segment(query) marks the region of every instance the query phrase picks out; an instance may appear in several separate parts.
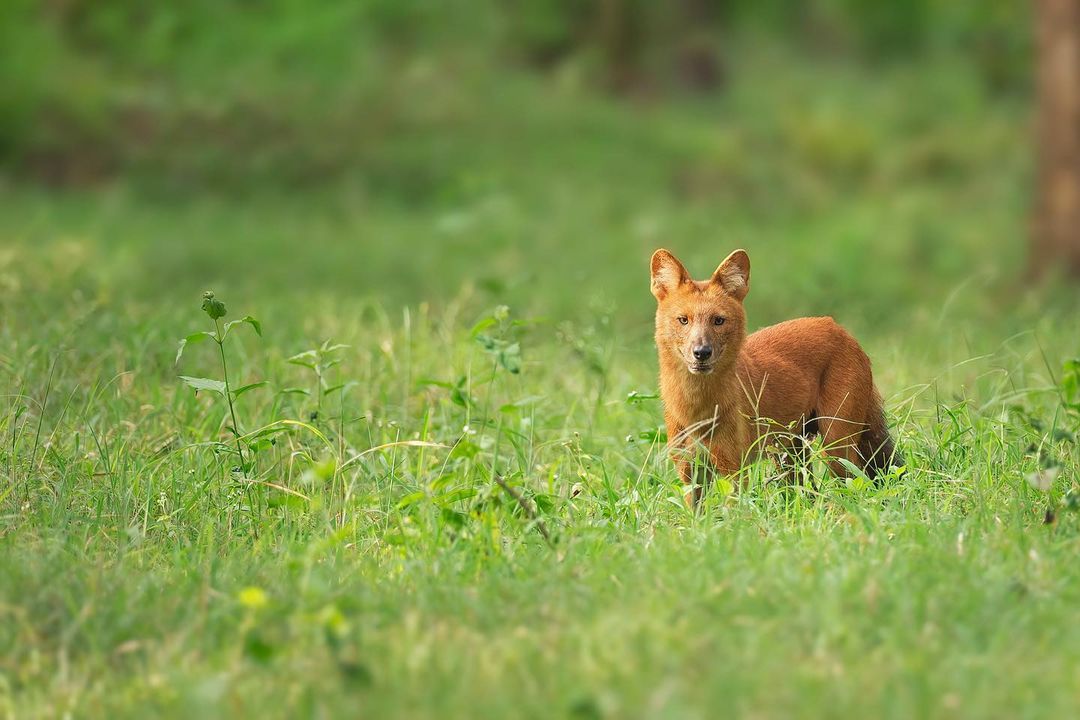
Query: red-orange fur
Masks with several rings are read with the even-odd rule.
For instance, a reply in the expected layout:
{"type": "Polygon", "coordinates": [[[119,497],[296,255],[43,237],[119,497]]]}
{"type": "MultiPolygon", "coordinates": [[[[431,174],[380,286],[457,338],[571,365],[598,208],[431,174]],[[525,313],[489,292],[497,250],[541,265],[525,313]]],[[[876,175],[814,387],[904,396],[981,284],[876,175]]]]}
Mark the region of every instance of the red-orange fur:
{"type": "Polygon", "coordinates": [[[687,502],[697,502],[707,478],[693,478],[692,449],[702,447],[712,468],[724,474],[736,473],[770,443],[811,429],[821,434],[834,473],[846,475],[845,466],[835,459],[844,458],[872,475],[895,459],[895,450],[885,424],[880,397],[873,382],[869,359],[855,339],[830,317],[794,319],[747,335],[743,301],[749,289],[749,258],[743,250],[734,251],[707,281],[693,281],[681,263],[667,250],[658,250],[652,257],[652,290],[658,301],[655,337],[659,355],[661,392],[669,441],[683,481],[691,486],[687,502]],[[705,372],[693,354],[695,348],[712,351],[711,370],[705,372]]]}

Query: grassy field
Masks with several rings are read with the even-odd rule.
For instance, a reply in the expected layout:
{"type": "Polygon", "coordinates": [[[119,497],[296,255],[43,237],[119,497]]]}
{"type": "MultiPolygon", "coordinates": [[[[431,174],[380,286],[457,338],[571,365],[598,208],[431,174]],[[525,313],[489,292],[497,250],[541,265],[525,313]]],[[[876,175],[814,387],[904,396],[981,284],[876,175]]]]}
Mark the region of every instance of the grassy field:
{"type": "Polygon", "coordinates": [[[944,60],[867,72],[761,53],[716,100],[645,104],[593,98],[562,79],[506,78],[459,87],[422,73],[402,94],[445,93],[334,182],[183,192],[143,176],[59,192],[8,179],[0,190],[0,713],[7,717],[271,716],[671,718],[750,717],[1069,717],[1080,703],[1080,497],[1077,493],[1080,329],[1076,290],[1023,283],[1029,144],[1025,99],[989,94],[963,65],[944,60]],[[702,277],[735,246],[747,247],[755,265],[747,309],[752,328],[797,315],[832,314],[865,342],[908,467],[881,487],[828,478],[817,456],[818,489],[785,487],[764,463],[741,494],[712,493],[703,514],[690,515],[662,447],[647,263],[655,246],[671,247],[702,277]],[[257,317],[232,328],[223,346],[196,334],[176,365],[178,339],[216,328],[199,306],[209,288],[228,306],[222,322],[257,317]],[[225,358],[234,409],[211,381],[197,395],[178,375],[222,381],[225,358]]]}

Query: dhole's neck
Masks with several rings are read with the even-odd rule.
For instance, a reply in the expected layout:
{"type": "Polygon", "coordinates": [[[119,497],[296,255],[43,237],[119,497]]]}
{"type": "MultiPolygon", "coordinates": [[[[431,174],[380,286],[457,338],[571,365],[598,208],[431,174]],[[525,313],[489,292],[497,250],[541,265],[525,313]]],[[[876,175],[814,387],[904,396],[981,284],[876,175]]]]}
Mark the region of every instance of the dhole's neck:
{"type": "Polygon", "coordinates": [[[685,426],[711,419],[719,421],[741,421],[745,416],[745,394],[739,381],[737,372],[738,360],[715,369],[707,375],[697,375],[690,373],[684,362],[672,353],[663,353],[661,357],[661,391],[666,410],[671,413],[685,426]]]}

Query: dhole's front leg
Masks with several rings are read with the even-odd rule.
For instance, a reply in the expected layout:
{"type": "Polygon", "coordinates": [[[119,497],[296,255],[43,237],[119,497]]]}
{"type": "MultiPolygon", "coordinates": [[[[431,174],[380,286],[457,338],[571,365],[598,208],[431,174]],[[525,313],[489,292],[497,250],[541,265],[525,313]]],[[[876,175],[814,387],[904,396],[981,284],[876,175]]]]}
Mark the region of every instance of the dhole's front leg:
{"type": "Polygon", "coordinates": [[[677,462],[678,471],[684,486],[688,488],[684,495],[684,500],[687,506],[692,510],[698,507],[703,497],[707,485],[711,484],[714,472],[710,464],[690,459],[684,459],[677,462]]]}
{"type": "Polygon", "coordinates": [[[703,495],[705,486],[711,478],[702,463],[696,458],[698,446],[695,439],[687,435],[686,429],[668,418],[667,427],[669,450],[671,457],[674,462],[681,481],[687,489],[684,495],[684,500],[689,508],[696,509],[703,495]]]}
{"type": "Polygon", "coordinates": [[[731,457],[726,448],[712,444],[703,447],[698,440],[689,440],[673,446],[673,453],[680,478],[687,489],[683,498],[689,508],[695,509],[699,506],[706,490],[712,483],[717,473],[724,475],[734,475],[740,471],[741,464],[737,458],[731,457]]]}

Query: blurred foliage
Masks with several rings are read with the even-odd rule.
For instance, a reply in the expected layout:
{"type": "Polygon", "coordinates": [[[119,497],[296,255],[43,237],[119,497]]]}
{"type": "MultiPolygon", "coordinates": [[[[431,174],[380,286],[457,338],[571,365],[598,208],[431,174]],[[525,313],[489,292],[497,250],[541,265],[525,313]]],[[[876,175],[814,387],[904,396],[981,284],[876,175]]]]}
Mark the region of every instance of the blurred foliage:
{"type": "MultiPolygon", "coordinates": [[[[592,4],[522,3],[520,13],[470,3],[409,15],[409,4],[291,5],[188,4],[165,41],[121,41],[129,31],[95,34],[54,7],[46,16],[34,11],[40,37],[25,46],[69,60],[34,64],[18,93],[38,92],[49,123],[31,113],[5,149],[12,181],[0,180],[0,244],[13,247],[0,283],[15,282],[47,313],[58,287],[50,258],[79,263],[80,285],[91,298],[121,286],[128,297],[196,296],[210,285],[234,297],[287,299],[290,292],[362,295],[382,303],[455,302],[468,309],[500,304],[558,320],[596,313],[647,335],[652,301],[642,284],[643,263],[657,246],[671,247],[698,273],[707,273],[732,246],[747,247],[755,264],[754,325],[792,315],[840,313],[856,331],[882,332],[944,317],[992,317],[1012,308],[1023,251],[1030,183],[1029,100],[1023,86],[991,81],[971,44],[948,45],[942,24],[931,22],[919,48],[873,53],[853,41],[814,41],[826,21],[797,25],[768,5],[720,8],[716,46],[724,76],[711,90],[664,73],[660,22],[642,22],[652,38],[642,86],[614,88],[597,46],[577,36],[543,62],[524,50],[531,29],[591,28],[592,4]],[[63,194],[25,180],[28,175],[70,186],[63,194]],[[65,22],[78,24],[78,43],[66,38],[65,22]]],[[[112,3],[67,5],[94,16],[112,3]]]]}
{"type": "Polygon", "coordinates": [[[395,0],[307,3],[296,0],[193,0],[181,4],[112,0],[8,0],[0,5],[0,84],[0,164],[12,171],[54,184],[87,185],[124,172],[165,179],[174,186],[239,184],[254,177],[290,186],[305,185],[360,167],[376,182],[380,181],[379,145],[493,102],[501,84],[487,80],[509,66],[544,76],[585,93],[608,92],[650,100],[685,92],[724,93],[727,78],[764,35],[812,54],[856,64],[884,64],[915,55],[963,55],[993,93],[1024,90],[1029,86],[1027,4],[1023,0],[867,2],[859,0],[680,0],[668,4],[636,0],[459,0],[443,3],[395,0]]]}

